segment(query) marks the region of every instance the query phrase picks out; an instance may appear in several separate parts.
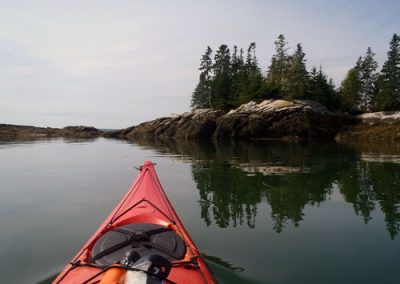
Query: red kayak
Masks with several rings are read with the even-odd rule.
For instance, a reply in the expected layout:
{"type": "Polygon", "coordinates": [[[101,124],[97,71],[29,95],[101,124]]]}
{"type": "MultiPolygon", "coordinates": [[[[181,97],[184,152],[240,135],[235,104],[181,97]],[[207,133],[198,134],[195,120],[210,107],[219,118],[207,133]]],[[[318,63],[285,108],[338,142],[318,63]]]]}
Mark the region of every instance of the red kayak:
{"type": "Polygon", "coordinates": [[[103,284],[154,283],[218,283],[215,279],[183,225],[168,199],[160,183],[152,162],[147,161],[140,167],[140,171],[134,182],[133,186],[99,228],[68,265],[58,276],[53,283],[99,283],[103,284]]]}

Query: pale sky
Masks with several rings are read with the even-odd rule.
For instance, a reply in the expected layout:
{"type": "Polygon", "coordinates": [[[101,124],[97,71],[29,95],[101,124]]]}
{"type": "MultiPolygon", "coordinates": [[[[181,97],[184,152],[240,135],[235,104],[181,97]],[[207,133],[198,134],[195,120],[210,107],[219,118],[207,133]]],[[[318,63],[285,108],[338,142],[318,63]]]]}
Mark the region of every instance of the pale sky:
{"type": "Polygon", "coordinates": [[[300,41],[306,54],[307,68],[322,65],[325,72],[339,85],[349,68],[353,67],[358,57],[364,55],[369,45],[375,53],[380,69],[385,59],[391,37],[395,33],[400,34],[400,0],[354,1],[349,0],[269,1],[243,0],[231,1],[180,1],[174,0],[146,1],[122,0],[106,1],[96,0],[40,1],[0,0],[0,123],[58,127],[70,125],[89,125],[101,128],[123,128],[162,116],[189,111],[191,94],[198,81],[198,70],[200,58],[208,45],[215,51],[221,44],[228,44],[231,49],[235,44],[246,50],[250,42],[257,42],[256,54],[262,69],[265,73],[274,52],[274,41],[280,33],[284,34],[292,50],[300,41]]]}

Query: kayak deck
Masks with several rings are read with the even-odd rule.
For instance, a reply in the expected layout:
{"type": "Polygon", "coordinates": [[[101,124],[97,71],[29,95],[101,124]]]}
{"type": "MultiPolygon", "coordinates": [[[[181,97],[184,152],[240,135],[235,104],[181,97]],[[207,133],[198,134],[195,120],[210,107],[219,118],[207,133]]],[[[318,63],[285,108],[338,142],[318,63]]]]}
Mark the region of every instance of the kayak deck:
{"type": "Polygon", "coordinates": [[[195,245],[172,206],[163,189],[157,175],[152,162],[147,161],[140,168],[139,173],[131,188],[103,223],[74,258],[60,274],[53,283],[99,283],[108,269],[115,266],[121,267],[119,263],[113,264],[112,262],[119,258],[119,255],[124,254],[124,249],[137,250],[141,256],[147,248],[153,253],[157,250],[173,264],[166,282],[181,283],[213,283],[217,282],[204,261],[195,245]],[[119,239],[119,243],[114,243],[113,239],[119,239]]]}

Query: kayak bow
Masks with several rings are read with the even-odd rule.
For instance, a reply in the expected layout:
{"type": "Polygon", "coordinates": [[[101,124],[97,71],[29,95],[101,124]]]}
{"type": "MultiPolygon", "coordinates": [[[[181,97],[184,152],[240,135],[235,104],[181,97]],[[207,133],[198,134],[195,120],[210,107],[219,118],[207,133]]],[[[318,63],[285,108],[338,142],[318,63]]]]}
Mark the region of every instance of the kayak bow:
{"type": "Polygon", "coordinates": [[[183,225],[167,197],[160,183],[152,162],[146,161],[141,167],[132,187],[98,229],[62,272],[58,276],[53,283],[122,283],[218,283],[215,279],[183,225]]]}

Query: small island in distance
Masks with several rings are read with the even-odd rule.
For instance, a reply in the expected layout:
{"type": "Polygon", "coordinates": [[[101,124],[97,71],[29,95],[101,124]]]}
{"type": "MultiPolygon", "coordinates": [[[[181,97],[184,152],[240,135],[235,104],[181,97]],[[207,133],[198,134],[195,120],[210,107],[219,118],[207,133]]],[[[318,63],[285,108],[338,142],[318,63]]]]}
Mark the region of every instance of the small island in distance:
{"type": "Polygon", "coordinates": [[[304,51],[301,44],[297,44],[294,54],[289,54],[285,37],[281,33],[275,42],[275,53],[272,57],[266,76],[262,74],[256,55],[256,43],[250,43],[245,56],[243,50],[234,45],[232,54],[226,44],[220,45],[212,60],[212,49],[207,46],[205,54],[201,57],[199,81],[191,97],[192,112],[160,118],[121,130],[105,131],[85,126],[70,126],[60,129],[0,124],[0,139],[40,138],[48,137],[89,138],[102,137],[125,139],[137,139],[145,137],[154,137],[164,139],[269,139],[302,140],[327,139],[327,140],[400,141],[400,37],[395,33],[390,42],[386,60],[379,73],[372,49],[368,47],[365,55],[358,58],[354,67],[349,70],[340,87],[336,88],[332,80],[324,72],[321,66],[313,67],[309,73],[306,68],[304,51]]]}

